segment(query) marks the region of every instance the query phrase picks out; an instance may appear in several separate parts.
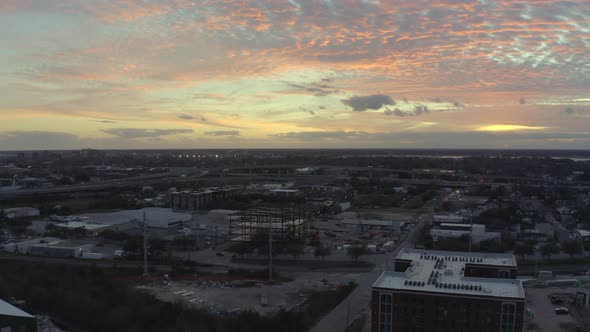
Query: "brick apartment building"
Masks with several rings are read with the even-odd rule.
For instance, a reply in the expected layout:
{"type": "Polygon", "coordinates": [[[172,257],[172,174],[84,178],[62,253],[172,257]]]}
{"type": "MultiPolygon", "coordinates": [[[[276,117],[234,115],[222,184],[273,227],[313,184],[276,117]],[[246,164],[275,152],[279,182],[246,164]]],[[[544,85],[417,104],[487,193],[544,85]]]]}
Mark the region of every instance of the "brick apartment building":
{"type": "Polygon", "coordinates": [[[384,271],[372,286],[372,332],[423,331],[454,332],[518,332],[523,331],[523,324],[525,308],[525,295],[520,281],[516,279],[517,266],[513,254],[498,254],[402,249],[395,259],[394,271],[384,271]]]}

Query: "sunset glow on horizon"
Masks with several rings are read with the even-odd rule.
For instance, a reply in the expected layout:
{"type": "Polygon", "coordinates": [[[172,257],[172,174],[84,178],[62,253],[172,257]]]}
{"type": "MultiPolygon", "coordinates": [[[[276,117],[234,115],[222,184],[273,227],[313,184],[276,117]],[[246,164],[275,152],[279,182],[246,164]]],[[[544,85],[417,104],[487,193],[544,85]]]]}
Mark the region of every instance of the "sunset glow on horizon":
{"type": "Polygon", "coordinates": [[[307,0],[246,0],[242,1],[142,0],[0,0],[0,115],[0,150],[104,148],[522,148],[587,149],[590,145],[590,2],[581,0],[565,2],[539,1],[459,1],[307,0]]]}

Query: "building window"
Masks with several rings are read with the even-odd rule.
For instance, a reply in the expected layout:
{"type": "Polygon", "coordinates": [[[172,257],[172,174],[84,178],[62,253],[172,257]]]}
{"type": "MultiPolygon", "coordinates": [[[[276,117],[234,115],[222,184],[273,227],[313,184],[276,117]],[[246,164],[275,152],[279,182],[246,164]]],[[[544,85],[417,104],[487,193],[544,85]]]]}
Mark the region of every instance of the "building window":
{"type": "Polygon", "coordinates": [[[515,314],[515,304],[513,303],[503,303],[502,305],[501,320],[501,332],[513,332],[514,330],[515,314]]]}
{"type": "Polygon", "coordinates": [[[380,294],[380,313],[379,315],[380,319],[379,332],[391,332],[392,328],[392,317],[393,313],[392,306],[392,296],[389,294],[380,294]]]}
{"type": "Polygon", "coordinates": [[[499,273],[499,278],[502,278],[506,279],[510,278],[510,276],[509,271],[503,270],[502,269],[499,273]]]}

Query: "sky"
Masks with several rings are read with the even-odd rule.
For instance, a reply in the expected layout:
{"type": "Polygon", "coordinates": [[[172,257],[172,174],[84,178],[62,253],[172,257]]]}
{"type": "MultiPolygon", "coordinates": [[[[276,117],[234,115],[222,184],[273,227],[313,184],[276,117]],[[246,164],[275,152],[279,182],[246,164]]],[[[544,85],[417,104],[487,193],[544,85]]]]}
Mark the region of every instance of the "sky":
{"type": "Polygon", "coordinates": [[[445,1],[323,0],[0,0],[0,150],[96,148],[100,149],[223,148],[481,148],[588,149],[590,145],[590,1],[509,0],[445,1]]]}

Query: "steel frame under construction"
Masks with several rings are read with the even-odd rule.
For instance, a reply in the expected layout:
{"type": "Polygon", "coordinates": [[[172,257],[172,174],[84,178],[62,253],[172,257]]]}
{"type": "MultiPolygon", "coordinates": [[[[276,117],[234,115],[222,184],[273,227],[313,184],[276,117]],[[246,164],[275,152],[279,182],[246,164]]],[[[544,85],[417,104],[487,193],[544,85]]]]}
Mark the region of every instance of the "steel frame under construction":
{"type": "Polygon", "coordinates": [[[273,242],[289,239],[300,240],[305,241],[307,233],[307,224],[306,209],[302,206],[279,206],[261,205],[250,209],[241,211],[240,215],[236,218],[231,218],[229,229],[231,242],[248,242],[252,240],[256,234],[261,233],[267,236],[270,229],[272,228],[272,236],[273,242]]]}

